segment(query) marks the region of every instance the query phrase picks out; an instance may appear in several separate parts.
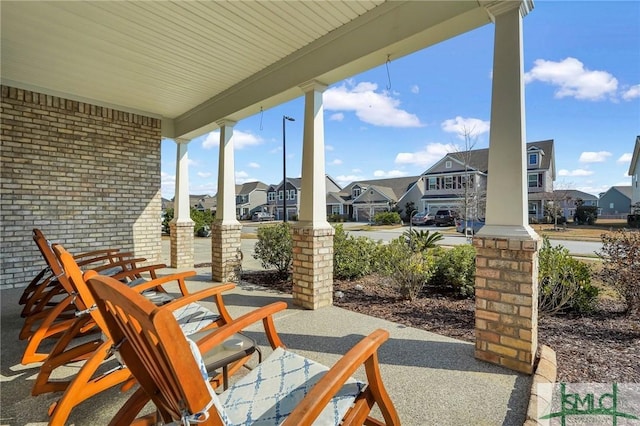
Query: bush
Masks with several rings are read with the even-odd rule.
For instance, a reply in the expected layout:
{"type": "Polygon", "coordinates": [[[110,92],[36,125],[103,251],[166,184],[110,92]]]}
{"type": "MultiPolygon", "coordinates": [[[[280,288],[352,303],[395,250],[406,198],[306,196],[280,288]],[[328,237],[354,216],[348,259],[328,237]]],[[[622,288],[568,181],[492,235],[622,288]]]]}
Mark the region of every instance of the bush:
{"type": "Polygon", "coordinates": [[[475,285],[475,261],[476,253],[475,249],[472,245],[467,244],[457,246],[447,250],[441,250],[437,252],[436,266],[434,274],[429,284],[440,287],[450,287],[458,295],[464,297],[473,297],[475,285]]]}
{"type": "Polygon", "coordinates": [[[600,274],[601,279],[610,285],[624,298],[627,309],[627,313],[635,317],[640,317],[640,233],[638,232],[621,230],[614,233],[603,234],[601,238],[603,243],[602,251],[597,254],[604,260],[603,268],[600,274]]]}
{"type": "Polygon", "coordinates": [[[375,225],[385,225],[400,224],[401,220],[400,215],[396,212],[379,212],[374,215],[373,221],[375,225]]]}
{"type": "Polygon", "coordinates": [[[279,223],[274,225],[265,226],[258,228],[257,235],[258,240],[255,246],[253,257],[261,261],[262,266],[266,269],[274,267],[280,275],[285,276],[287,275],[292,263],[292,239],[290,231],[290,227],[288,223],[279,223]]]}
{"type": "Polygon", "coordinates": [[[376,263],[375,259],[379,244],[366,237],[356,237],[347,235],[341,224],[335,226],[335,233],[333,241],[334,271],[334,277],[341,279],[355,279],[374,272],[376,268],[376,263]]]}
{"type": "Polygon", "coordinates": [[[597,221],[598,215],[598,206],[589,206],[581,205],[576,207],[576,212],[574,216],[574,223],[581,225],[587,224],[588,225],[593,225],[597,221]]]}
{"type": "Polygon", "coordinates": [[[404,298],[408,300],[413,300],[417,297],[431,277],[435,269],[435,257],[431,251],[413,252],[403,237],[391,241],[388,245],[381,246],[379,256],[380,261],[379,268],[381,273],[390,278],[393,286],[400,294],[404,298]]]}
{"type": "Polygon", "coordinates": [[[543,241],[543,246],[539,253],[539,285],[538,304],[540,314],[552,314],[569,311],[584,313],[592,310],[598,295],[598,288],[591,284],[591,268],[585,263],[570,256],[569,250],[561,245],[551,246],[549,239],[545,237],[543,241]]]}
{"type": "Polygon", "coordinates": [[[336,214],[332,214],[327,217],[327,221],[330,222],[345,222],[345,217],[344,215],[336,214]]]}

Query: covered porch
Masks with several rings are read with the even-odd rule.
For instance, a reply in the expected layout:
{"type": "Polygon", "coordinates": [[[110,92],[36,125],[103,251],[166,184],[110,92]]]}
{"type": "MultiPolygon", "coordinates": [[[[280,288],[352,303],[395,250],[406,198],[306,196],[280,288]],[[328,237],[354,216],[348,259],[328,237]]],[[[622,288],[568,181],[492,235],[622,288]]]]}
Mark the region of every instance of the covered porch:
{"type": "Polygon", "coordinates": [[[234,127],[238,121],[296,97],[304,96],[302,175],[299,221],[294,228],[293,304],[310,310],[332,305],[332,228],[326,220],[323,91],[330,84],[489,23],[495,27],[490,149],[486,225],[476,240],[478,251],[476,357],[530,374],[537,349],[536,285],[538,237],[527,224],[522,33],[523,18],[533,7],[532,1],[504,1],[388,2],[376,0],[353,2],[180,2],[172,3],[116,2],[2,2],[2,205],[2,289],[9,290],[26,285],[40,267],[38,254],[29,238],[31,227],[43,227],[51,238],[77,250],[114,245],[155,261],[160,256],[160,140],[165,137],[176,141],[176,178],[175,215],[171,227],[171,267],[194,266],[193,224],[189,216],[188,145],[193,138],[213,130],[220,130],[217,208],[211,239],[213,281],[226,281],[240,240],[241,227],[235,216],[234,127]]]}

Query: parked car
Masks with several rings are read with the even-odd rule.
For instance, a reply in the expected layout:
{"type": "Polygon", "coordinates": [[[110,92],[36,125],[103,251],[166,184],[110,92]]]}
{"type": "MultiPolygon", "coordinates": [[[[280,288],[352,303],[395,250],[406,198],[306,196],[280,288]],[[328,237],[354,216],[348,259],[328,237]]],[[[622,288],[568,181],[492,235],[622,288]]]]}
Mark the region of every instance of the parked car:
{"type": "Polygon", "coordinates": [[[485,219],[469,219],[465,221],[464,219],[456,219],[456,231],[467,235],[467,229],[469,229],[469,233],[473,235],[479,231],[485,223],[485,219]]]}
{"type": "Polygon", "coordinates": [[[416,226],[423,225],[431,225],[435,222],[434,221],[433,215],[428,214],[428,212],[422,212],[414,215],[411,219],[411,224],[416,226]]]}
{"type": "Polygon", "coordinates": [[[457,213],[453,210],[438,210],[435,215],[434,220],[436,226],[454,226],[456,218],[458,217],[457,213]]]}
{"type": "Polygon", "coordinates": [[[254,212],[252,216],[252,221],[269,221],[274,220],[274,216],[271,214],[267,212],[254,212]]]}

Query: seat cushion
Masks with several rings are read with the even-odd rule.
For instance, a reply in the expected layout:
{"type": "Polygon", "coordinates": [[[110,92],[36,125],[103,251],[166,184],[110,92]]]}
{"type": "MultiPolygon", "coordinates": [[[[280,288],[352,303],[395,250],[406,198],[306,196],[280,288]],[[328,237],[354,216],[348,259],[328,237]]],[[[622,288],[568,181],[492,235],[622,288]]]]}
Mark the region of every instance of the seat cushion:
{"type": "Polygon", "coordinates": [[[177,309],[173,313],[184,334],[188,336],[196,332],[218,320],[219,316],[213,313],[213,312],[199,304],[194,302],[177,309]]]}
{"type": "MultiPolygon", "coordinates": [[[[219,396],[227,419],[227,426],[236,425],[279,425],[286,419],[312,388],[328,371],[328,367],[278,347],[271,355],[247,375],[241,379],[219,396]]],[[[313,425],[337,425],[352,405],[356,397],[364,388],[364,384],[350,378],[315,421],[313,425]]]]}

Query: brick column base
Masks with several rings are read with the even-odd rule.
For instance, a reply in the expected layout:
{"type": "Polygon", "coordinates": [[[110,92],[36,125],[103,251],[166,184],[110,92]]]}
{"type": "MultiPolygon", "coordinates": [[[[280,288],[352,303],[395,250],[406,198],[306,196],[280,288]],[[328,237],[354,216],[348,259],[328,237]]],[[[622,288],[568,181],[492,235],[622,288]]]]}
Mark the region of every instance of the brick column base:
{"type": "Polygon", "coordinates": [[[194,264],[194,222],[170,222],[170,266],[173,268],[193,268],[194,264]]]}
{"type": "Polygon", "coordinates": [[[293,303],[307,309],[316,309],[333,304],[333,242],[334,228],[315,229],[303,227],[293,227],[292,232],[293,258],[293,303]]]}
{"type": "Polygon", "coordinates": [[[211,229],[212,255],[212,280],[218,282],[228,282],[234,272],[233,268],[237,250],[241,248],[241,234],[242,226],[240,223],[234,224],[226,224],[224,225],[219,222],[213,222],[211,229]]]}
{"type": "Polygon", "coordinates": [[[489,237],[475,237],[473,243],[477,251],[475,289],[476,300],[475,329],[476,346],[475,354],[477,358],[528,374],[532,373],[537,348],[538,290],[538,251],[541,245],[541,240],[523,240],[489,237]]]}

